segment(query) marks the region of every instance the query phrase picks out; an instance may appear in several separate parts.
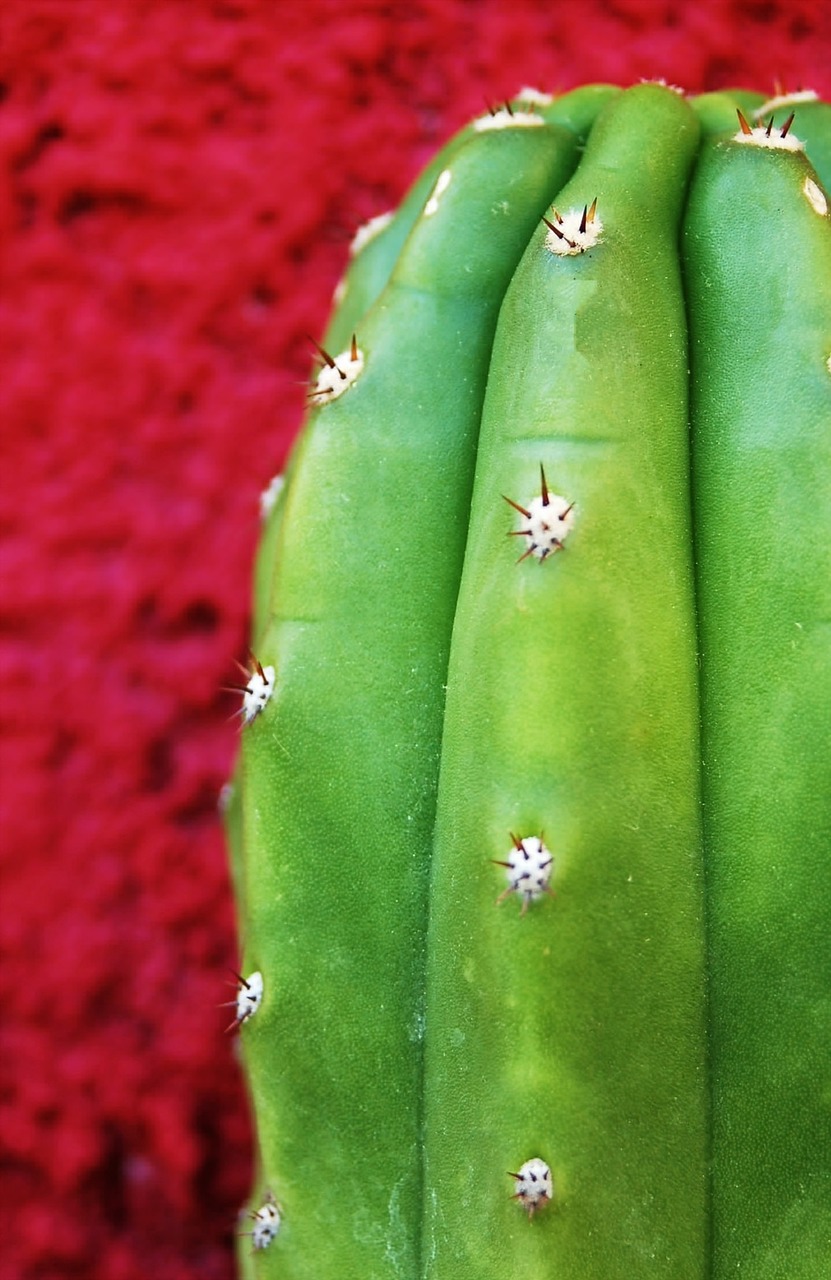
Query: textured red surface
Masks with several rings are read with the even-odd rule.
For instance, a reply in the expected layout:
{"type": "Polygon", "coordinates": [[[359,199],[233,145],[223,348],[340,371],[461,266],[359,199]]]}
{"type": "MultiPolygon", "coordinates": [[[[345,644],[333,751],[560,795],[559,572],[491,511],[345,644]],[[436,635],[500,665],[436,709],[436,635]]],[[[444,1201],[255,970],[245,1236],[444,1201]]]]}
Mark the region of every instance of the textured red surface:
{"type": "Polygon", "coordinates": [[[2,641],[3,775],[2,1055],[3,1275],[9,1280],[96,1277],[117,1280],[230,1277],[233,1223],[249,1177],[249,1131],[232,1038],[224,1036],[227,967],[235,962],[234,926],[215,800],[236,748],[228,701],[218,690],[245,649],[249,565],[257,532],[257,494],[280,464],[300,414],[311,332],[319,332],[352,229],[396,199],[424,156],[465,118],[528,83],[557,89],[595,78],[623,82],[659,74],[694,91],[730,83],[831,86],[831,34],[818,3],[678,3],[415,0],[399,4],[241,0],[20,0],[0,8],[3,89],[0,107],[3,368],[2,641]]]}

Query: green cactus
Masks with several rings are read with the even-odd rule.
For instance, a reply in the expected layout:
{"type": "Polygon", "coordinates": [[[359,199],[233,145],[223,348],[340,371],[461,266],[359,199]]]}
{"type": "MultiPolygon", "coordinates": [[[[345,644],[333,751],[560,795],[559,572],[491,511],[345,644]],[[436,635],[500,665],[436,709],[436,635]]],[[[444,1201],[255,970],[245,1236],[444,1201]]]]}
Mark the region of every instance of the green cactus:
{"type": "Polygon", "coordinates": [[[267,523],[256,569],[252,665],[229,829],[244,951],[237,1015],[258,1135],[259,1168],[239,1257],[243,1275],[271,1280],[822,1280],[831,1263],[831,266],[828,107],[762,98],[731,92],[691,101],[660,84],[622,90],[595,85],[547,103],[531,94],[458,134],[349,267],[310,393],[310,415],[267,523]]]}

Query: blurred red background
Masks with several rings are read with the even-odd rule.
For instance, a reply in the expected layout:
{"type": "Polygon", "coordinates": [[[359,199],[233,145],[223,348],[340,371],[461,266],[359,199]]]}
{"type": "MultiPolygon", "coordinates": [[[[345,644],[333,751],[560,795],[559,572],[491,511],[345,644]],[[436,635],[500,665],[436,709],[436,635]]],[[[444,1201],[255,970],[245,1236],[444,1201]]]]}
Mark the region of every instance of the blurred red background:
{"type": "Polygon", "coordinates": [[[319,333],[354,227],[394,203],[427,155],[470,115],[530,84],[556,91],[586,81],[662,76],[692,91],[733,85],[831,88],[831,33],[824,4],[723,0],[699,4],[429,0],[387,4],[309,0],[18,0],[0,9],[0,183],[3,477],[2,520],[2,1046],[3,1276],[10,1280],[85,1277],[226,1280],[232,1275],[232,1235],[249,1176],[250,1134],[233,1038],[225,1035],[228,968],[236,962],[233,914],[215,801],[237,748],[231,701],[219,691],[245,653],[250,563],[258,530],[258,494],[281,463],[300,418],[312,333],[319,333]]]}

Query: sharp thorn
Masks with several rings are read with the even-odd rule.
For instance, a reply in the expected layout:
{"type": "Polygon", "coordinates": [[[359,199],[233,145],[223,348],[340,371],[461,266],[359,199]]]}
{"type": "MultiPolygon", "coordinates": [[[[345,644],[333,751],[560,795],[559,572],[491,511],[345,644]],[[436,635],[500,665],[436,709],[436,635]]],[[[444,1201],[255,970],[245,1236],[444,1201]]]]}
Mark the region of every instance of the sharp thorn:
{"type": "Polygon", "coordinates": [[[780,132],[780,136],[783,140],[787,135],[793,123],[795,117],[795,113],[793,110],[781,128],[780,132]]]}
{"type": "Polygon", "coordinates": [[[752,129],[742,112],[738,107],[737,110],[737,114],[741,130],[744,135],[752,135],[752,129]]]}
{"type": "Polygon", "coordinates": [[[313,345],[319,353],[329,368],[337,368],[335,361],[332,357],[311,335],[307,335],[308,339],[313,345]]]}
{"type": "Polygon", "coordinates": [[[502,496],[505,501],[516,510],[529,519],[532,517],[530,511],[521,506],[503,494],[502,496]]]}
{"type": "Polygon", "coordinates": [[[540,465],[541,487],[542,502],[544,506],[549,505],[550,498],[545,475],[542,463],[540,465]]]}

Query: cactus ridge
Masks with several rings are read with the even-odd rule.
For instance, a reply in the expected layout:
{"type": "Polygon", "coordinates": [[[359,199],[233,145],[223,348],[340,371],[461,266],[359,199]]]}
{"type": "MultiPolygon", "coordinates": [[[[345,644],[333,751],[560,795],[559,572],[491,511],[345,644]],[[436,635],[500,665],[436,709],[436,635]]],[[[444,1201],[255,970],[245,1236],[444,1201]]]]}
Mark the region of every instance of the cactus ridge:
{"type": "Polygon", "coordinates": [[[454,137],[352,259],[320,351],[308,422],[266,520],[255,572],[253,662],[244,691],[242,749],[226,815],[245,948],[236,1011],[258,1131],[259,1168],[239,1259],[243,1276],[297,1280],[722,1279],[821,1280],[831,1241],[831,1020],[827,992],[831,906],[829,789],[831,449],[831,224],[827,203],[831,133],[827,104],[734,91],[692,99],[657,83],[625,90],[591,85],[549,101],[531,91],[454,137]]]}

